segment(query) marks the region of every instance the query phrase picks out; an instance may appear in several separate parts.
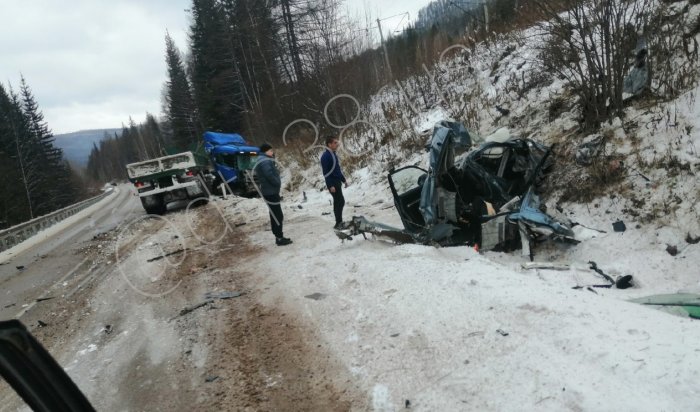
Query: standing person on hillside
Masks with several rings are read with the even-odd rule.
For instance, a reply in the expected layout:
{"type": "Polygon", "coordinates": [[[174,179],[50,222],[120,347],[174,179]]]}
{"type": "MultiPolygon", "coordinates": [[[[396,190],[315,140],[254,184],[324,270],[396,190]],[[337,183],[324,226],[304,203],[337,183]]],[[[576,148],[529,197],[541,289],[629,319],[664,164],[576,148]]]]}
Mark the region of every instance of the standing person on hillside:
{"type": "Polygon", "coordinates": [[[333,198],[333,207],[336,223],[333,229],[338,229],[342,227],[342,214],[345,203],[345,200],[342,191],[343,184],[348,187],[347,181],[342,172],[339,160],[336,152],[339,146],[339,139],[333,136],[329,136],[325,138],[326,149],[320,158],[323,175],[325,179],[326,185],[333,198]]]}
{"type": "Polygon", "coordinates": [[[283,237],[283,215],[281,205],[281,199],[279,194],[281,189],[281,178],[274,159],[274,152],[270,144],[265,143],[260,146],[260,154],[254,168],[254,173],[258,178],[260,186],[260,192],[269,210],[272,231],[276,238],[276,245],[281,246],[287,245],[292,243],[291,239],[283,237]]]}

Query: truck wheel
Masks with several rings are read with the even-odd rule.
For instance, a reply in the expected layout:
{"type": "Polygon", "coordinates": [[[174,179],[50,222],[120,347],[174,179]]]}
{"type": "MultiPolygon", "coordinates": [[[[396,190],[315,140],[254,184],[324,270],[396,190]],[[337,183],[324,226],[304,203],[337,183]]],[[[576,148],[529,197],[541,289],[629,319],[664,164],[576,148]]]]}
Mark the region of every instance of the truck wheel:
{"type": "Polygon", "coordinates": [[[165,213],[167,209],[167,207],[162,196],[156,195],[151,196],[141,197],[141,202],[145,210],[149,214],[154,214],[161,215],[165,213]]]}
{"type": "Polygon", "coordinates": [[[209,203],[209,199],[205,198],[198,198],[194,200],[192,204],[192,207],[198,207],[203,206],[209,203]]]}

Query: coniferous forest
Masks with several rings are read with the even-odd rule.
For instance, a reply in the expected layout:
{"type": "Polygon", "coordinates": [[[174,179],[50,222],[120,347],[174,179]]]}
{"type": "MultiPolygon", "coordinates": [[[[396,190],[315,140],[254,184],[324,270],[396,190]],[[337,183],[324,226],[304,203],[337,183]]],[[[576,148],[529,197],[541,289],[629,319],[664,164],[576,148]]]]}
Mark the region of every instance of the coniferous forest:
{"type": "Polygon", "coordinates": [[[62,150],[53,145],[54,137],[42,114],[29,86],[22,77],[18,92],[0,85],[0,189],[2,196],[0,203],[0,229],[46,214],[72,204],[86,196],[83,182],[64,159],[62,150]]]}
{"type": "MultiPolygon", "coordinates": [[[[356,116],[355,104],[347,99],[336,99],[332,105],[325,106],[335,96],[348,93],[362,103],[383,87],[433,66],[447,47],[462,42],[467,30],[475,41],[481,34],[483,18],[475,7],[465,8],[440,0],[427,4],[413,25],[384,39],[384,48],[381,44],[376,16],[364,16],[362,23],[344,15],[343,0],[193,0],[189,10],[190,24],[186,48],[180,50],[168,33],[164,34],[164,58],[167,65],[167,79],[162,92],[162,117],[157,121],[150,116],[145,124],[124,126],[121,136],[108,138],[92,150],[88,166],[88,176],[101,181],[125,177],[124,164],[138,160],[195,148],[200,145],[203,131],[238,132],[255,143],[265,141],[280,145],[284,129],[294,120],[302,118],[319,125],[319,134],[334,131],[325,120],[325,111],[334,124],[346,124],[356,116]]],[[[492,31],[508,25],[515,17],[516,0],[493,0],[492,5],[492,31]]],[[[312,133],[303,124],[291,134],[312,133]]]]}

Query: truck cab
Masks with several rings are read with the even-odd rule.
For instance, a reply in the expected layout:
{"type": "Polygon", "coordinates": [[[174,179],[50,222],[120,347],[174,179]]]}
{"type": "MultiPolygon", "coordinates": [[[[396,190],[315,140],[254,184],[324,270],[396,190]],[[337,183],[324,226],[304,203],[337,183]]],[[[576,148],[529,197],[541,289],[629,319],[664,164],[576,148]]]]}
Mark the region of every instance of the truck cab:
{"type": "Polygon", "coordinates": [[[220,191],[222,186],[226,190],[239,195],[248,196],[256,194],[252,171],[255,165],[260,148],[248,144],[240,134],[234,134],[211,132],[204,132],[204,148],[208,155],[215,170],[214,191],[220,191]]]}

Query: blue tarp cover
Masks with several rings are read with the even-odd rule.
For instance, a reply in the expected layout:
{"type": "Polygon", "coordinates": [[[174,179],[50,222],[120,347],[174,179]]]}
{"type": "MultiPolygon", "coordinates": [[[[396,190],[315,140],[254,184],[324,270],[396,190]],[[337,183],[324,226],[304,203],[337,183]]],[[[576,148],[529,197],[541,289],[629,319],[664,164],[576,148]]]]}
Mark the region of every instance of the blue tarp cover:
{"type": "Polygon", "coordinates": [[[237,134],[233,134],[212,132],[204,132],[204,140],[205,142],[215,146],[222,145],[247,145],[247,143],[241,135],[237,134]]]}

